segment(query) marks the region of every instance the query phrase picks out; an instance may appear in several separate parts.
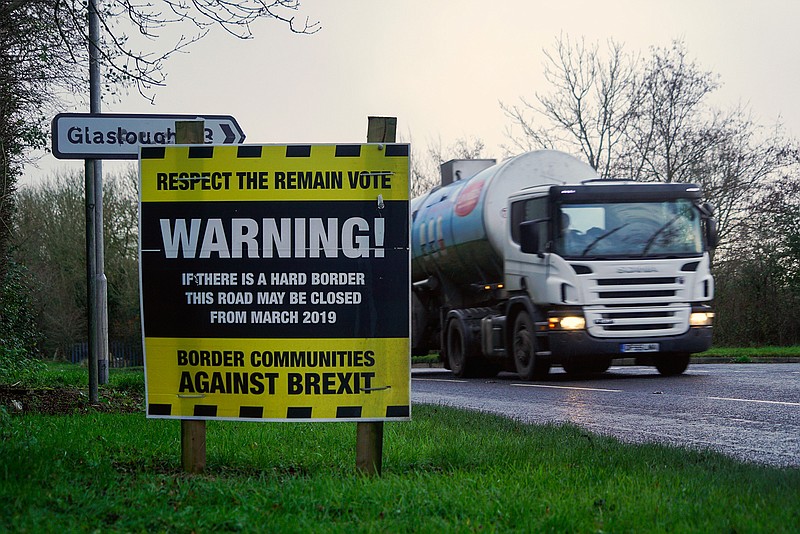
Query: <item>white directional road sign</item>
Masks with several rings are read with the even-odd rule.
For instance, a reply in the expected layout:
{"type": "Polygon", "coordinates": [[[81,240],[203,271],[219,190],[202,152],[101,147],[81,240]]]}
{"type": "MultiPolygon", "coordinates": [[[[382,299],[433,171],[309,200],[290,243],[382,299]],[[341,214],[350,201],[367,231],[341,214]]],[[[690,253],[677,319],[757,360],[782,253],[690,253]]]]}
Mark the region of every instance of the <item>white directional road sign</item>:
{"type": "Polygon", "coordinates": [[[205,134],[204,142],[208,144],[242,144],[246,136],[234,117],[223,115],[188,115],[89,113],[65,113],[56,115],[52,122],[52,151],[56,158],[63,159],[138,159],[139,146],[146,146],[175,144],[175,121],[204,120],[205,134]]]}

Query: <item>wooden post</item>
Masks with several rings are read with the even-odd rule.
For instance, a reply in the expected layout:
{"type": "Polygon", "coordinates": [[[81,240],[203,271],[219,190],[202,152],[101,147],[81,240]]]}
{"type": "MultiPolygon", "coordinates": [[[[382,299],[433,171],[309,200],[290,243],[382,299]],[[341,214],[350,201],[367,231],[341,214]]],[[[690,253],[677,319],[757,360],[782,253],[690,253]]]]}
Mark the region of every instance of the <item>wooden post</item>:
{"type": "Polygon", "coordinates": [[[368,117],[367,143],[392,143],[396,142],[396,131],[397,119],[393,117],[368,117]]]}
{"type": "MultiPolygon", "coordinates": [[[[191,420],[181,419],[181,463],[184,471],[193,474],[200,474],[204,472],[206,464],[206,420],[191,420]]],[[[177,144],[204,144],[204,121],[176,121],[175,126],[176,134],[175,139],[177,144]]]]}
{"type": "Polygon", "coordinates": [[[181,464],[184,472],[194,474],[200,474],[204,472],[206,464],[206,422],[203,420],[193,420],[181,419],[181,464]]]}
{"type": "Polygon", "coordinates": [[[204,120],[196,120],[194,121],[176,121],[175,126],[175,140],[176,144],[204,144],[204,120]]]}
{"type": "MultiPolygon", "coordinates": [[[[380,475],[382,470],[382,457],[384,425],[382,421],[377,422],[371,422],[357,423],[356,454],[356,468],[362,473],[369,476],[380,475]]],[[[393,117],[368,117],[367,143],[394,143],[396,139],[396,127],[397,119],[393,117]]]]}
{"type": "Polygon", "coordinates": [[[382,421],[380,422],[363,422],[357,423],[356,452],[356,468],[363,474],[371,476],[380,475],[382,470],[382,459],[383,437],[384,425],[382,421]]]}

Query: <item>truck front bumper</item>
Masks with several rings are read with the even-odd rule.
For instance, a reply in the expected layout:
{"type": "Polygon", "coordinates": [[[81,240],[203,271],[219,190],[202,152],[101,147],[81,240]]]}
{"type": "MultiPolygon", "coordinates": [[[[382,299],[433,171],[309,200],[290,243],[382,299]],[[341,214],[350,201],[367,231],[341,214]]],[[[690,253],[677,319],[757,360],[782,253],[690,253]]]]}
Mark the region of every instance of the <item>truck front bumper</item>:
{"type": "Polygon", "coordinates": [[[604,356],[614,358],[638,358],[650,356],[661,353],[695,353],[702,352],[710,348],[712,337],[712,328],[706,327],[692,327],[683,335],[661,337],[611,338],[597,338],[589,335],[585,330],[577,331],[553,331],[548,333],[549,348],[553,362],[557,363],[574,357],[595,356],[604,356]]]}

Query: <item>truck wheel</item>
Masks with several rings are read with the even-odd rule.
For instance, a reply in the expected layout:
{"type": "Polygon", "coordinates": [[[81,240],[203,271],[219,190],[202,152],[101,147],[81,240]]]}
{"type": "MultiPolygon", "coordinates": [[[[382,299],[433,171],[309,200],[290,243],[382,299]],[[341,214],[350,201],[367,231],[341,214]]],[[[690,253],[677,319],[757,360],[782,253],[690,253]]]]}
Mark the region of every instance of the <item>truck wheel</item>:
{"type": "Polygon", "coordinates": [[[690,359],[690,353],[679,353],[677,354],[667,354],[659,355],[655,361],[655,365],[660,374],[666,376],[674,376],[682,374],[687,369],[690,359]]]}
{"type": "Polygon", "coordinates": [[[461,321],[457,319],[452,319],[448,322],[447,333],[447,355],[450,367],[453,373],[459,377],[469,377],[474,376],[476,364],[474,355],[466,336],[465,330],[461,321]]]}
{"type": "Polygon", "coordinates": [[[513,355],[516,369],[521,379],[526,380],[531,380],[545,377],[548,373],[550,368],[550,362],[536,357],[536,339],[533,321],[528,313],[523,311],[517,317],[514,323],[512,346],[513,355]]]}
{"type": "Polygon", "coordinates": [[[611,366],[612,362],[612,358],[598,358],[592,362],[591,367],[591,372],[596,373],[603,373],[607,371],[611,366]]]}

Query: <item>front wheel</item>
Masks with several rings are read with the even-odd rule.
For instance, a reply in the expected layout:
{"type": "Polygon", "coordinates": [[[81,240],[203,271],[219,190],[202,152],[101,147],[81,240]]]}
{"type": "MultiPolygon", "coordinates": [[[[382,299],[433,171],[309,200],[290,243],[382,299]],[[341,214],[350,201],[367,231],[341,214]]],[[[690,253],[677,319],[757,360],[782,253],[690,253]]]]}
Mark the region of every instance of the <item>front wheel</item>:
{"type": "Polygon", "coordinates": [[[536,354],[536,340],[534,324],[529,314],[523,311],[517,317],[514,324],[512,347],[514,360],[516,369],[521,379],[526,380],[540,379],[544,377],[548,374],[550,367],[550,362],[537,357],[536,354]]]}
{"type": "Polygon", "coordinates": [[[655,365],[660,374],[666,376],[674,376],[682,374],[687,369],[690,359],[690,353],[679,353],[677,354],[664,354],[659,356],[656,360],[655,365]]]}

